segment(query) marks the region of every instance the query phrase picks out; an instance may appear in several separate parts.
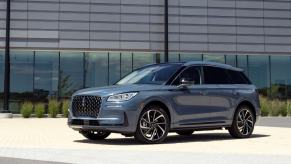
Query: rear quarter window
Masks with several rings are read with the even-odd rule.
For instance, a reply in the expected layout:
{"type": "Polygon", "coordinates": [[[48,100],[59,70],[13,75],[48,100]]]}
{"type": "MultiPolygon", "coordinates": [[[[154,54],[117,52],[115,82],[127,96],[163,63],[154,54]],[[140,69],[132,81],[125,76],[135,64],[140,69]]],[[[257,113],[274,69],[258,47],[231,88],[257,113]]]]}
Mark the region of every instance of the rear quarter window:
{"type": "Polygon", "coordinates": [[[228,70],[228,73],[230,77],[232,85],[233,84],[251,84],[250,80],[246,77],[244,73],[239,71],[228,70]]]}

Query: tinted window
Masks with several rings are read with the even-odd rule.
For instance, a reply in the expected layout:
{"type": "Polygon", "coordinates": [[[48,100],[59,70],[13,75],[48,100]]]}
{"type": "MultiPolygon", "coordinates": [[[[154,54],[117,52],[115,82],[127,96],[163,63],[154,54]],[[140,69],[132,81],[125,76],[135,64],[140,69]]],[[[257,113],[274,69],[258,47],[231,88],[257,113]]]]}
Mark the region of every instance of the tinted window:
{"type": "Polygon", "coordinates": [[[204,83],[207,84],[227,84],[231,83],[229,81],[229,77],[227,73],[226,69],[215,67],[208,66],[204,66],[203,68],[204,72],[204,83]]]}
{"type": "Polygon", "coordinates": [[[231,83],[234,84],[250,84],[250,82],[247,78],[243,73],[243,72],[234,71],[232,70],[228,70],[228,72],[231,78],[231,83]]]}
{"type": "Polygon", "coordinates": [[[182,78],[186,79],[188,81],[193,82],[193,84],[200,84],[201,82],[201,67],[193,66],[195,67],[190,67],[185,69],[175,80],[173,83],[173,85],[179,85],[182,78]]]}

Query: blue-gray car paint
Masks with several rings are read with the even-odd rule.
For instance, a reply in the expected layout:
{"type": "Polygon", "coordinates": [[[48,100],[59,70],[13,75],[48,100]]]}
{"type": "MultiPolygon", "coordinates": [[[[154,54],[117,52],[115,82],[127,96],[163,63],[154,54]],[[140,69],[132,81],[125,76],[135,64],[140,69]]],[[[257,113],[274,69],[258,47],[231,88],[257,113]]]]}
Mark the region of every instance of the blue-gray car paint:
{"type": "MultiPolygon", "coordinates": [[[[255,86],[250,84],[212,85],[205,84],[188,86],[187,89],[178,87],[173,85],[132,84],[130,85],[115,85],[106,87],[90,88],[78,91],[72,95],[72,98],[77,95],[83,95],[98,96],[102,97],[102,102],[98,118],[93,119],[99,121],[99,126],[81,125],[71,125],[70,123],[72,119],[88,119],[92,120],[92,118],[75,118],[72,114],[71,109],[69,109],[69,114],[68,123],[70,127],[76,130],[103,130],[127,134],[135,133],[140,114],[146,105],[152,102],[158,102],[163,104],[167,107],[171,121],[170,128],[172,130],[183,128],[223,127],[229,127],[232,123],[233,118],[235,111],[240,103],[245,102],[251,103],[255,111],[255,114],[258,118],[260,114],[260,108],[258,96],[255,86]],[[139,92],[135,97],[128,101],[122,102],[108,102],[107,100],[109,96],[121,93],[126,93],[129,92],[139,92]]],[[[209,62],[187,62],[182,65],[184,69],[190,66],[214,66],[238,71],[242,71],[241,69],[226,65],[209,62]]]]}

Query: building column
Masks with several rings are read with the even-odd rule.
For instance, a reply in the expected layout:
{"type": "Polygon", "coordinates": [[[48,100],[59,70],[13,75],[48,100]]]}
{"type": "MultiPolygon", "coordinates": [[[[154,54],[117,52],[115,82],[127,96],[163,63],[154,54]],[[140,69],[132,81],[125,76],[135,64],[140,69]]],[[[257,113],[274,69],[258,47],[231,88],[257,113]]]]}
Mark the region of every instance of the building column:
{"type": "Polygon", "coordinates": [[[7,0],[6,3],[6,30],[5,49],[5,63],[4,82],[4,101],[3,110],[0,111],[1,115],[0,114],[0,118],[3,117],[7,118],[8,117],[12,117],[12,115],[9,109],[9,103],[10,85],[10,8],[11,10],[10,4],[11,4],[10,0],[7,0]]]}
{"type": "Polygon", "coordinates": [[[169,60],[169,56],[168,58],[169,52],[168,37],[168,0],[165,0],[164,5],[164,48],[165,62],[167,63],[169,60]]]}

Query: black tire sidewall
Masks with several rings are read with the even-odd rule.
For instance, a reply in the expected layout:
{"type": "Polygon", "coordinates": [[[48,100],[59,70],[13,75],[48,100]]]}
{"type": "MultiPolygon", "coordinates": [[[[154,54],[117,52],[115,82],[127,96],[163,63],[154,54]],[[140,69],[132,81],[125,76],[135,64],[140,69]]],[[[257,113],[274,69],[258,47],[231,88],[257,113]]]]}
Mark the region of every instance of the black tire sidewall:
{"type": "Polygon", "coordinates": [[[90,140],[102,140],[108,137],[111,133],[109,132],[101,132],[104,134],[95,134],[91,132],[93,131],[85,131],[80,133],[85,137],[90,140]]]}

